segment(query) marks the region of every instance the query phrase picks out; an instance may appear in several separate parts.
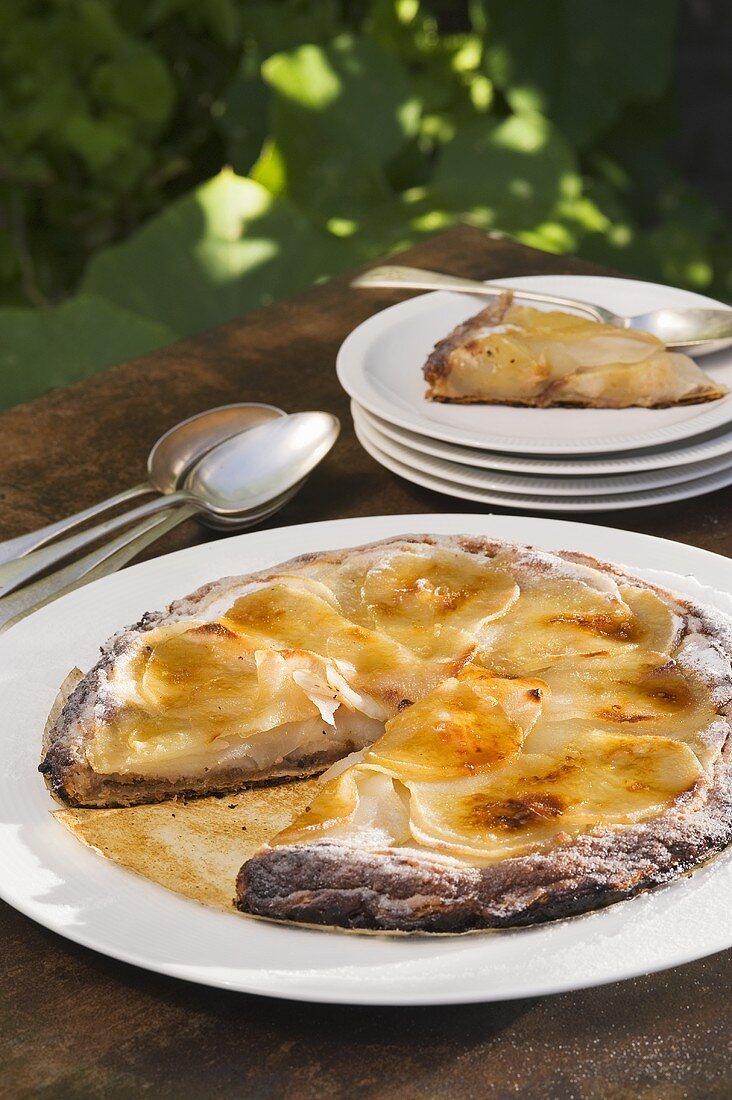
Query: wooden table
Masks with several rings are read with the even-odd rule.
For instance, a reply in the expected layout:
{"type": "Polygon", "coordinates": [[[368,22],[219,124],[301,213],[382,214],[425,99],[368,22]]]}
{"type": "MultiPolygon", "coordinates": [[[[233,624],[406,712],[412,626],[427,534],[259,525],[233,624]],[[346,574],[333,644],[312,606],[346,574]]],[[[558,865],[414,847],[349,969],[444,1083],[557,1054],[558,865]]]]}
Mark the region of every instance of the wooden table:
{"type": "MultiPolygon", "coordinates": [[[[3,967],[0,976],[0,1096],[107,1097],[204,1097],[224,1095],[295,1100],[328,1096],[449,1099],[520,1096],[533,1098],[720,1098],[732,1095],[731,1024],[728,993],[732,951],[650,977],[577,993],[500,1004],[433,1009],[379,1009],[295,1004],[201,988],[144,972],[73,945],[4,906],[0,910],[3,967]]],[[[335,352],[345,335],[362,320],[400,297],[395,291],[355,292],[344,278],[0,415],[0,537],[11,537],[92,503],[140,479],[148,449],[163,429],[206,407],[245,399],[275,402],[290,411],[320,407],[340,415],[344,430],[335,450],[302,492],[272,522],[277,525],[368,514],[485,510],[410,485],[384,471],[358,446],[334,369],[335,352]]],[[[463,227],[422,243],[404,256],[406,262],[482,278],[539,273],[603,272],[585,263],[533,250],[463,227]]],[[[589,521],[665,536],[729,555],[732,551],[729,493],[720,492],[679,504],[588,516],[589,521]]],[[[190,521],[153,548],[158,554],[214,537],[190,521]]]]}

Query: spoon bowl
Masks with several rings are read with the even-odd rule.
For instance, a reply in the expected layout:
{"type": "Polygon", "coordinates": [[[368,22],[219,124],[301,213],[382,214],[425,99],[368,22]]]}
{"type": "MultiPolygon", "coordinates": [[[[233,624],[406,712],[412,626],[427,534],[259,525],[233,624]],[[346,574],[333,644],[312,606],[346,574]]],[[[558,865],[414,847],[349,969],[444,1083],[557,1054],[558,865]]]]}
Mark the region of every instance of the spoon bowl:
{"type": "Polygon", "coordinates": [[[286,415],[282,409],[259,403],[239,403],[206,410],[176,425],[164,434],[152,448],[147,462],[148,480],[74,514],[29,533],[0,543],[0,564],[11,562],[43,547],[92,519],[141,496],[146,496],[156,491],[168,494],[181,487],[183,480],[195,462],[215,446],[238,433],[286,415]]]}
{"type": "Polygon", "coordinates": [[[175,425],[160,437],[149,454],[147,465],[149,484],[162,493],[170,493],[181,487],[186,476],[196,462],[215,446],[241,432],[286,415],[283,410],[271,405],[253,402],[246,402],[217,407],[197,414],[175,425]]]}
{"type": "Polygon", "coordinates": [[[297,493],[307,478],[304,478],[294,486],[288,489],[258,509],[243,514],[239,516],[227,516],[210,513],[200,513],[196,517],[201,524],[212,530],[231,533],[247,529],[269,518],[284,507],[297,493]]]}
{"type": "Polygon", "coordinates": [[[655,335],[668,347],[678,351],[686,351],[692,355],[709,354],[732,345],[732,311],[703,308],[665,308],[629,318],[626,327],[642,329],[655,335]]]}
{"type": "Polygon", "coordinates": [[[338,436],[340,425],[337,417],[325,412],[299,413],[258,426],[219,445],[202,458],[193,468],[187,478],[182,493],[187,501],[197,503],[205,513],[226,518],[257,510],[303,480],[327,454],[338,436]]]}

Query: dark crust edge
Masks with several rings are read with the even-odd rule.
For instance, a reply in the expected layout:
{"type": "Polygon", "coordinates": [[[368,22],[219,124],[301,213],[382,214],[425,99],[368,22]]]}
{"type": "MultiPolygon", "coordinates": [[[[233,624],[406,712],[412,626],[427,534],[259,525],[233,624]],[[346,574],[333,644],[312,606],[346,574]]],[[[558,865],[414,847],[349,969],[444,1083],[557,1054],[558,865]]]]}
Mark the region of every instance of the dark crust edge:
{"type": "MultiPolygon", "coordinates": [[[[451,932],[518,927],[569,917],[604,907],[670,881],[710,860],[732,841],[732,801],[716,788],[704,811],[706,825],[695,825],[694,814],[679,813],[676,827],[661,835],[654,822],[600,834],[587,834],[543,852],[509,859],[481,869],[393,850],[369,853],[327,842],[262,850],[243,865],[237,878],[236,906],[240,911],[268,918],[356,929],[411,932],[451,932]]],[[[728,758],[721,766],[732,771],[728,758]]]]}

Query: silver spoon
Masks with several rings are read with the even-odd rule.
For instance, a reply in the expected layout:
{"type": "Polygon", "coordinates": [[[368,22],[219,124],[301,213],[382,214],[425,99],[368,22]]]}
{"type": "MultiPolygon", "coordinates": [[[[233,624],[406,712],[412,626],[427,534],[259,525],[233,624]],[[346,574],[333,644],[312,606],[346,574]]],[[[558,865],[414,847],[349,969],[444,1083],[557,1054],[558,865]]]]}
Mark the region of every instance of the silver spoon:
{"type": "Polygon", "coordinates": [[[718,309],[687,307],[665,308],[629,317],[623,317],[603,307],[590,303],[531,290],[508,288],[422,269],[398,265],[383,265],[365,272],[352,281],[351,285],[358,288],[387,287],[409,289],[442,290],[492,297],[511,289],[517,299],[540,302],[587,313],[598,321],[626,329],[641,329],[656,336],[670,349],[687,351],[697,357],[721,350],[732,344],[732,309],[718,309]]]}
{"type": "Polygon", "coordinates": [[[113,508],[143,495],[158,492],[168,494],[179,488],[187,472],[198,459],[217,444],[244,430],[286,415],[283,410],[266,404],[250,402],[233,404],[207,410],[177,424],[163,435],[152,448],[147,461],[148,480],[132,487],[73,515],[24,535],[0,543],[0,563],[11,561],[45,545],[60,535],[113,508]]]}
{"type": "Polygon", "coordinates": [[[0,596],[5,596],[64,559],[124,527],[169,508],[185,508],[186,516],[202,513],[217,519],[242,521],[253,513],[261,513],[267,504],[298,486],[332,448],[341,427],[336,417],[324,412],[306,412],[278,418],[245,431],[221,443],[201,458],[188,474],[183,489],[157,498],[89,529],[32,552],[23,557],[0,565],[0,596]]]}

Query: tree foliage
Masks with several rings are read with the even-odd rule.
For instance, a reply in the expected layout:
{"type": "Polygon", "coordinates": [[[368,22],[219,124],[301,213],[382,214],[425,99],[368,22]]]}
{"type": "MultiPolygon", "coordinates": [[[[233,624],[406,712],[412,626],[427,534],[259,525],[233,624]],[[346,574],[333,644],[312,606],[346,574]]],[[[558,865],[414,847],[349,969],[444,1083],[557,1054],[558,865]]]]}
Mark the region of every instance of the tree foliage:
{"type": "Polygon", "coordinates": [[[578,253],[644,276],[729,295],[730,237],[718,212],[679,178],[665,154],[675,117],[671,86],[676,0],[471,0],[465,3],[411,0],[5,0],[0,11],[0,403],[7,404],[210,325],[460,221],[504,232],[540,248],[578,253]]]}

